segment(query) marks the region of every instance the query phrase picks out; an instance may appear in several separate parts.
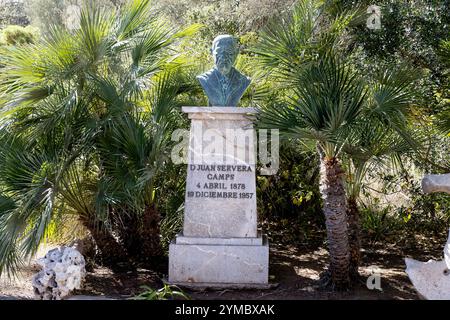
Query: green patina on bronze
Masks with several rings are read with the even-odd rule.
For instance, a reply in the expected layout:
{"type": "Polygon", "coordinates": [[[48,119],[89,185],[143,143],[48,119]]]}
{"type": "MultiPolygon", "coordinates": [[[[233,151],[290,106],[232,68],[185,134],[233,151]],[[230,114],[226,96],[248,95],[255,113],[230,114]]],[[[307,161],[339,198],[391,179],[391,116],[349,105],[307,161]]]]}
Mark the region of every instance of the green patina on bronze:
{"type": "Polygon", "coordinates": [[[208,106],[228,106],[233,107],[237,106],[241,98],[252,80],[239,72],[234,66],[239,51],[237,42],[235,38],[229,35],[218,35],[213,41],[211,52],[213,56],[215,64],[214,68],[198,76],[197,78],[202,86],[208,98],[208,106]]]}

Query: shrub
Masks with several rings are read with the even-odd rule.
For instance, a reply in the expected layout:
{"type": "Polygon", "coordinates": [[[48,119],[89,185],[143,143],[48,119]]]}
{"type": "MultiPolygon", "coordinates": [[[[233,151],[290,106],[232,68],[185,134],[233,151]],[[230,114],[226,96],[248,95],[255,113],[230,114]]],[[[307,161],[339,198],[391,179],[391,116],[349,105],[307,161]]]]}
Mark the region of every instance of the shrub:
{"type": "Polygon", "coordinates": [[[28,26],[29,27],[24,27],[12,25],[3,29],[1,37],[3,43],[7,45],[22,45],[35,43],[38,37],[38,29],[28,26]]]}
{"type": "Polygon", "coordinates": [[[176,286],[172,286],[165,284],[164,287],[157,290],[151,288],[147,286],[142,286],[146,291],[133,298],[135,300],[173,300],[176,298],[180,298],[186,300],[190,300],[190,297],[179,288],[176,286]]]}

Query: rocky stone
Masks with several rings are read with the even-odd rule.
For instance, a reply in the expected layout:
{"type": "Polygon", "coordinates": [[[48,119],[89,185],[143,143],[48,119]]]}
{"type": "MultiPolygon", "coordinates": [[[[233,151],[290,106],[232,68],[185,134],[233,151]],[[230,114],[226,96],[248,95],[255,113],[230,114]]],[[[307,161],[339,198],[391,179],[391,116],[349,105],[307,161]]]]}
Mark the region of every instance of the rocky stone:
{"type": "Polygon", "coordinates": [[[38,259],[37,263],[41,266],[42,270],[33,276],[32,283],[34,289],[35,297],[42,300],[60,300],[70,295],[71,292],[76,289],[80,289],[86,273],[85,268],[85,262],[84,258],[79,251],[71,247],[61,247],[49,251],[44,258],[38,259]]]}
{"type": "Polygon", "coordinates": [[[409,258],[405,258],[406,267],[406,272],[415,288],[421,297],[428,300],[450,300],[450,275],[445,260],[439,261],[430,260],[427,262],[422,262],[409,258]]]}

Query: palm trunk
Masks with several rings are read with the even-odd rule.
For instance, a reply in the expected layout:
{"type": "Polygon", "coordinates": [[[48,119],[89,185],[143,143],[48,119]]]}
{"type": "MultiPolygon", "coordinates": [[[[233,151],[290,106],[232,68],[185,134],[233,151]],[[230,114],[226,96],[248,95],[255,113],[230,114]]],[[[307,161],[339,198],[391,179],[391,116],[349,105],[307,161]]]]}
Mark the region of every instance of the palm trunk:
{"type": "Polygon", "coordinates": [[[139,236],[141,243],[141,254],[140,252],[141,261],[151,261],[153,258],[162,256],[163,253],[161,245],[160,232],[160,223],[161,217],[158,211],[154,205],[148,205],[145,209],[144,215],[142,221],[142,225],[139,229],[139,236]]]}
{"type": "Polygon", "coordinates": [[[118,230],[123,243],[129,255],[134,261],[147,263],[152,261],[155,257],[162,256],[162,250],[160,242],[160,216],[154,205],[148,205],[141,216],[137,214],[123,215],[121,216],[122,221],[118,230]]]}
{"type": "Polygon", "coordinates": [[[83,215],[80,215],[80,220],[84,227],[89,231],[95,242],[100,252],[102,263],[106,266],[111,267],[113,270],[121,268],[118,264],[125,263],[129,262],[127,254],[123,247],[122,247],[111,233],[104,227],[102,223],[98,221],[94,222],[92,219],[88,218],[83,215]]]}
{"type": "Polygon", "coordinates": [[[321,166],[320,189],[323,200],[323,211],[325,216],[327,235],[330,257],[330,268],[332,284],[337,289],[344,289],[348,287],[349,283],[349,268],[350,258],[346,212],[347,210],[346,195],[344,187],[343,178],[344,173],[337,158],[327,158],[321,154],[321,166]]]}
{"type": "Polygon", "coordinates": [[[359,209],[357,205],[356,199],[350,197],[348,200],[348,207],[347,211],[348,227],[349,240],[350,252],[350,276],[356,279],[359,275],[359,268],[361,253],[360,254],[361,244],[361,235],[360,218],[360,214],[359,209]]]}

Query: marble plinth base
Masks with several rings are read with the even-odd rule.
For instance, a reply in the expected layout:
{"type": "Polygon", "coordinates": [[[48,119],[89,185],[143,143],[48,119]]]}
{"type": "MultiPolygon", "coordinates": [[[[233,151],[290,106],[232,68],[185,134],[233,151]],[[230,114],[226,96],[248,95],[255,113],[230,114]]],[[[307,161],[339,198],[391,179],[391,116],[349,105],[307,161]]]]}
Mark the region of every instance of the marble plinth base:
{"type": "Polygon", "coordinates": [[[198,244],[194,244],[195,238],[187,240],[188,237],[184,237],[180,235],[177,240],[170,244],[169,253],[169,283],[189,287],[228,288],[269,288],[268,279],[269,249],[267,238],[249,238],[245,239],[237,238],[216,238],[208,239],[202,237],[198,244]]]}

